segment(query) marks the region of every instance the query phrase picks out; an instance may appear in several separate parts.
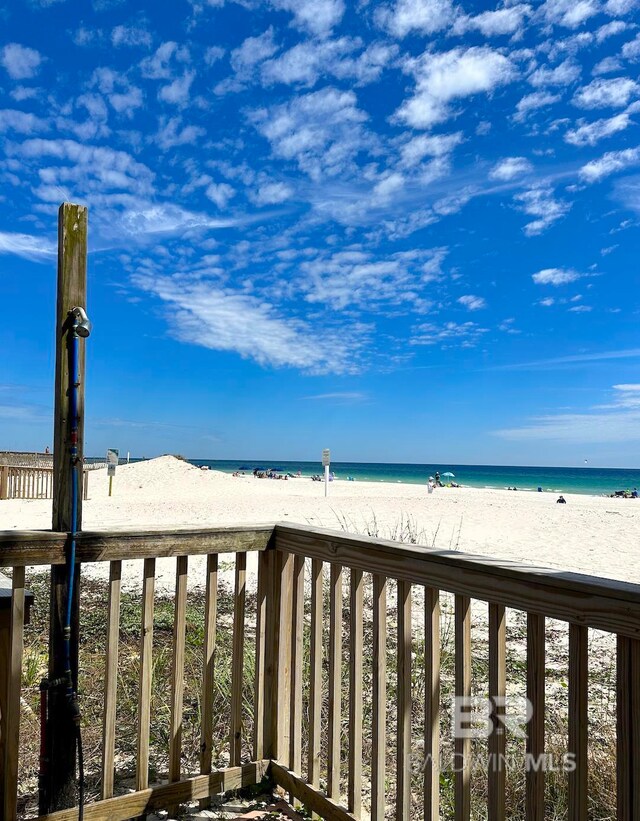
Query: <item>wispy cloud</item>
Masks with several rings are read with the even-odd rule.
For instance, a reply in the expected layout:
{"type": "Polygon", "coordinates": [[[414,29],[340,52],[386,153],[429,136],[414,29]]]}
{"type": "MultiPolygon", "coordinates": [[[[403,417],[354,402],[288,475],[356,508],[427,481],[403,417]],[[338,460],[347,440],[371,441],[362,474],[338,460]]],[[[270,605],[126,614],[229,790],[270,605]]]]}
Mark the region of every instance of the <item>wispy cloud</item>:
{"type": "Polygon", "coordinates": [[[0,254],[14,254],[29,259],[40,261],[44,258],[50,258],[57,254],[57,244],[43,237],[18,233],[0,232],[0,254]]]}
{"type": "Polygon", "coordinates": [[[303,321],[286,315],[264,300],[252,295],[222,288],[211,283],[179,277],[136,275],[133,282],[140,288],[154,295],[167,304],[169,309],[167,315],[172,335],[181,341],[218,351],[232,351],[263,366],[296,368],[309,373],[348,373],[357,370],[357,354],[360,346],[357,332],[353,329],[337,335],[327,330],[321,333],[303,321]]]}
{"type": "Polygon", "coordinates": [[[350,391],[344,392],[332,392],[307,396],[301,398],[305,400],[322,401],[330,401],[344,403],[358,403],[368,399],[368,395],[364,392],[350,391]]]}
{"type": "Polygon", "coordinates": [[[640,348],[634,348],[615,351],[610,351],[586,353],[523,362],[491,367],[489,370],[522,370],[546,368],[562,368],[568,366],[582,366],[596,362],[623,359],[640,359],[640,348]]]}
{"type": "Polygon", "coordinates": [[[511,441],[536,440],[560,441],[567,443],[590,445],[598,443],[625,442],[640,442],[640,396],[637,385],[618,385],[613,387],[612,401],[608,404],[595,406],[583,412],[551,414],[535,417],[523,426],[493,431],[494,435],[511,441]]]}

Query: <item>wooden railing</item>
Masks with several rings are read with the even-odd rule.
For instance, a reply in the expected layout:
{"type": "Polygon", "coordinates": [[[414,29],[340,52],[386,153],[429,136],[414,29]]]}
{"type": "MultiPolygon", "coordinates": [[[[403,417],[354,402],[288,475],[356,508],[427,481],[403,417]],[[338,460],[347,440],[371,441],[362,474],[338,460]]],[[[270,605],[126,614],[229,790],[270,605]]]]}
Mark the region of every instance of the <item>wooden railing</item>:
{"type": "MultiPolygon", "coordinates": [[[[614,757],[611,814],[624,821],[640,818],[640,586],[301,526],[278,526],[187,531],[82,533],[77,554],[81,563],[109,563],[99,799],[85,806],[86,819],[127,819],[268,779],[324,819],[439,819],[571,818],[607,817],[591,813],[589,717],[590,629],[613,634],[616,720],[614,746],[595,766],[605,771],[614,757]],[[119,746],[118,644],[121,639],[122,560],[142,559],[135,771],[135,791],[122,795],[121,776],[113,765],[119,746]],[[150,785],[150,757],[159,743],[150,734],[154,654],[154,604],[157,600],[156,560],[176,556],[171,670],[164,771],[156,769],[150,785]],[[564,751],[575,765],[567,769],[567,805],[560,809],[558,795],[549,791],[543,764],[548,731],[545,701],[551,619],[567,623],[567,733],[564,751]],[[198,706],[200,749],[198,772],[185,771],[185,628],[190,590],[188,572],[198,557],[207,557],[196,582],[207,590],[202,603],[201,686],[198,706]],[[492,734],[483,742],[444,733],[452,721],[444,695],[449,675],[453,695],[463,699],[476,692],[492,700],[492,734]],[[532,712],[522,723],[527,756],[515,733],[502,731],[510,687],[507,659],[514,652],[532,712]],[[228,731],[224,754],[213,743],[213,727],[221,709],[214,704],[218,673],[216,648],[225,631],[231,631],[231,685],[223,708],[228,731]],[[235,557],[232,609],[222,624],[218,607],[223,552],[235,557]],[[513,648],[506,628],[511,609],[525,619],[524,641],[513,648]],[[486,636],[486,669],[478,681],[475,655],[480,637],[486,636]],[[511,773],[505,763],[511,745],[523,761],[521,773],[511,773]],[[510,785],[515,777],[526,784],[521,805],[514,804],[510,785]],[[440,753],[450,745],[457,766],[450,771],[440,764],[440,753]],[[452,643],[447,641],[449,597],[453,603],[452,643]],[[257,582],[253,597],[255,573],[246,559],[257,552],[257,582]],[[248,711],[242,695],[252,688],[254,709],[248,711]],[[247,655],[255,662],[251,681],[247,681],[247,655]],[[473,767],[493,755],[496,766],[473,767]]],[[[0,567],[12,568],[13,597],[8,685],[10,706],[1,728],[5,740],[4,819],[14,819],[25,800],[18,794],[25,568],[65,562],[66,533],[0,533],[0,567]]],[[[77,808],[45,816],[50,821],[77,819],[77,808]]]]}
{"type": "MultiPolygon", "coordinates": [[[[53,499],[53,468],[16,466],[12,465],[0,465],[0,500],[15,499],[53,499]]],[[[83,495],[86,500],[88,494],[88,477],[89,471],[86,467],[83,471],[83,495]]]]}

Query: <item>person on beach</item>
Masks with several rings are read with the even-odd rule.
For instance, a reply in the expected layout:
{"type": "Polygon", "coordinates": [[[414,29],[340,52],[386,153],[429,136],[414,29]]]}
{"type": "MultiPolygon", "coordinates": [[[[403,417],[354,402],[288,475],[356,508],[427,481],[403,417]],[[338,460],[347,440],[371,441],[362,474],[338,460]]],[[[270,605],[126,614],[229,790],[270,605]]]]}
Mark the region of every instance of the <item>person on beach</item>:
{"type": "Polygon", "coordinates": [[[566,504],[566,501],[562,495],[561,494],[557,500],[557,503],[564,504],[566,504]]]}
{"type": "Polygon", "coordinates": [[[435,476],[435,483],[436,487],[441,487],[442,485],[440,478],[440,475],[438,471],[436,471],[435,476]]]}

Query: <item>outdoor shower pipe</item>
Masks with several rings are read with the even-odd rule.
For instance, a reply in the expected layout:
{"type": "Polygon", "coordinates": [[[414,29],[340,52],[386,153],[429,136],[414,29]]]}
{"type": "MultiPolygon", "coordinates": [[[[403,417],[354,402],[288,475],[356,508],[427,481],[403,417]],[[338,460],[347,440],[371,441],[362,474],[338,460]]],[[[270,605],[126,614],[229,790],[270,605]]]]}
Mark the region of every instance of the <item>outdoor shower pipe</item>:
{"type": "Polygon", "coordinates": [[[84,792],[84,770],[79,708],[73,680],[71,660],[71,629],[73,594],[75,579],[76,547],[78,524],[78,500],[79,486],[78,477],[79,463],[78,442],[79,434],[78,389],[80,384],[79,373],[79,338],[87,338],[91,331],[91,324],[84,309],[77,306],[68,313],[73,320],[71,328],[70,373],[71,378],[70,407],[71,430],[70,435],[71,503],[71,537],[68,558],[67,602],[63,634],[65,653],[65,673],[68,699],[72,717],[75,722],[78,750],[79,790],[79,819],[83,818],[84,792]]]}
{"type": "Polygon", "coordinates": [[[78,407],[79,367],[79,338],[87,338],[91,331],[91,324],[84,309],[76,306],[68,313],[73,321],[71,328],[70,373],[71,379],[70,402],[70,417],[71,421],[70,442],[71,498],[71,538],[68,556],[68,578],[66,612],[63,633],[65,652],[65,675],[67,679],[67,691],[69,698],[73,697],[73,683],[71,665],[71,630],[73,591],[75,580],[75,564],[78,523],[78,436],[79,424],[78,407]]]}

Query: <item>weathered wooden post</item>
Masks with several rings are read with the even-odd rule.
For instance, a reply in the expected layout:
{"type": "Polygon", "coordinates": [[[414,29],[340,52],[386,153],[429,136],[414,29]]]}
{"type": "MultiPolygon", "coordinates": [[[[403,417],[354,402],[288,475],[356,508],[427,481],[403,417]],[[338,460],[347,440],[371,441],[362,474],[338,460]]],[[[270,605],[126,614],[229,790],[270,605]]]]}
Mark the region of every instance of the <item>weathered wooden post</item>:
{"type": "MultiPolygon", "coordinates": [[[[77,306],[86,306],[87,207],[64,202],[59,209],[58,232],[58,272],[57,291],[53,477],[53,530],[70,532],[72,528],[72,486],[70,460],[71,432],[71,398],[70,329],[72,322],[69,312],[77,306]]],[[[77,804],[76,781],[76,728],[68,702],[66,686],[50,689],[46,744],[47,762],[46,773],[40,793],[40,814],[73,807],[77,804]]],[[[55,564],[51,569],[51,590],[49,677],[52,682],[65,677],[65,659],[63,631],[67,596],[67,567],[55,564]]],[[[78,423],[77,448],[79,466],[83,464],[84,446],[84,382],[85,364],[84,345],[79,345],[77,401],[78,423]]],[[[76,690],[78,670],[79,572],[77,567],[73,594],[71,628],[71,667],[76,690]]],[[[77,502],[77,530],[81,529],[83,495],[80,491],[77,502]]]]}

